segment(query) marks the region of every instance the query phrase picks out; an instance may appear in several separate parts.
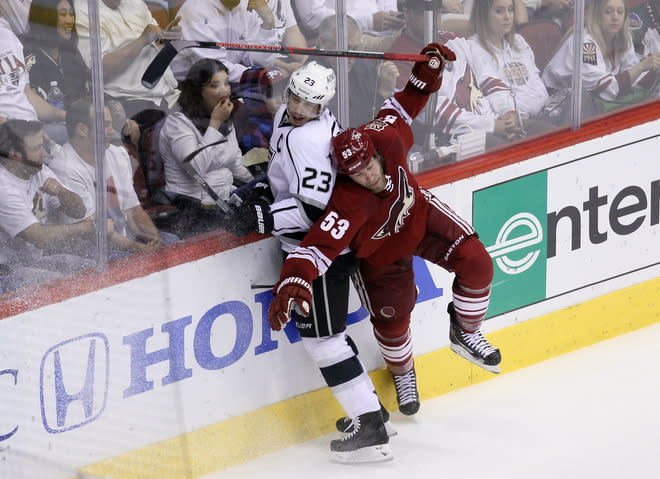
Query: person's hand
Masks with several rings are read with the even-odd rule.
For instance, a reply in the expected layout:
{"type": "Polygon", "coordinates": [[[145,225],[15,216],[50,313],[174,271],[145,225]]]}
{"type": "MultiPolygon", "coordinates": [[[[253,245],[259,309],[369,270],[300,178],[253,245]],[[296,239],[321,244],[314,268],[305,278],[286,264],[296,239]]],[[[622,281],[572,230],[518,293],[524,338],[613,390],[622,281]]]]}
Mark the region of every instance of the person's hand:
{"type": "Polygon", "coordinates": [[[66,189],[54,178],[50,177],[46,179],[46,180],[40,188],[40,191],[53,196],[58,196],[66,189]]]}
{"type": "Polygon", "coordinates": [[[274,288],[274,298],[269,307],[268,315],[268,319],[270,326],[273,331],[279,331],[291,318],[291,311],[295,309],[297,313],[301,314],[306,317],[309,316],[312,299],[312,289],[310,284],[301,278],[295,277],[287,277],[274,288]]]}
{"type": "Polygon", "coordinates": [[[248,0],[247,11],[256,11],[262,20],[262,29],[267,30],[274,28],[274,16],[270,8],[267,3],[267,0],[248,0]]]}
{"type": "Polygon", "coordinates": [[[267,198],[260,196],[257,196],[246,199],[243,203],[238,206],[233,207],[225,214],[220,222],[221,227],[236,236],[245,236],[253,232],[263,235],[267,235],[271,233],[274,227],[274,222],[272,214],[270,212],[270,203],[267,198]]]}
{"type": "Polygon", "coordinates": [[[660,54],[650,54],[640,61],[640,64],[642,64],[644,71],[655,70],[660,70],[660,54]]]}
{"type": "Polygon", "coordinates": [[[510,111],[495,119],[494,134],[510,140],[514,139],[523,131],[518,116],[515,111],[510,111]]]}
{"type": "Polygon", "coordinates": [[[223,97],[219,101],[214,108],[211,113],[210,121],[209,125],[214,128],[217,129],[226,121],[228,120],[234,108],[234,104],[229,97],[223,97]]]}
{"type": "Polygon", "coordinates": [[[162,38],[163,30],[159,26],[152,24],[148,24],[144,29],[142,33],[138,39],[142,42],[144,46],[147,46],[162,38]]]}
{"type": "Polygon", "coordinates": [[[161,37],[160,43],[167,43],[168,41],[181,39],[182,33],[182,28],[178,24],[182,18],[180,16],[176,16],[174,20],[168,24],[162,32],[161,37]]]}
{"type": "Polygon", "coordinates": [[[464,13],[464,8],[462,3],[458,0],[442,0],[442,13],[451,13],[460,14],[464,13]]]}
{"type": "Polygon", "coordinates": [[[430,57],[428,61],[420,61],[415,63],[412,68],[409,83],[414,87],[423,93],[430,94],[437,91],[440,87],[442,83],[442,74],[445,62],[457,60],[454,52],[445,46],[435,42],[427,45],[422,49],[421,54],[426,55],[430,57]]]}
{"type": "Polygon", "coordinates": [[[398,68],[392,61],[386,61],[381,64],[379,72],[378,89],[379,94],[384,98],[388,98],[393,94],[398,78],[400,75],[398,68]]]}
{"type": "Polygon", "coordinates": [[[379,11],[373,14],[373,28],[375,31],[398,30],[405,26],[405,19],[402,13],[395,11],[379,11]]]}

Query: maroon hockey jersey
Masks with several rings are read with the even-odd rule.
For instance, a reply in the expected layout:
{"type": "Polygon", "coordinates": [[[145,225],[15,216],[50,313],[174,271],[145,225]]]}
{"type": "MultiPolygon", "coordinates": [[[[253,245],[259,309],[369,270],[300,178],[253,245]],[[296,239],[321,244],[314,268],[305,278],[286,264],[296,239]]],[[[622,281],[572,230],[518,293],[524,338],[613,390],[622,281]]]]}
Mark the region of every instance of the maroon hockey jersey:
{"type": "Polygon", "coordinates": [[[359,258],[379,266],[390,264],[403,257],[411,255],[424,236],[429,205],[423,198],[423,194],[407,166],[407,154],[413,143],[413,134],[409,125],[426,103],[428,96],[419,92],[410,85],[386,101],[375,119],[357,129],[371,138],[384,161],[384,171],[387,176],[387,187],[380,193],[376,194],[356,183],[347,176],[339,175],[325,213],[314,225],[297,249],[289,254],[282,270],[281,279],[292,276],[300,277],[311,283],[318,276],[323,274],[338,255],[350,247],[359,258]]]}

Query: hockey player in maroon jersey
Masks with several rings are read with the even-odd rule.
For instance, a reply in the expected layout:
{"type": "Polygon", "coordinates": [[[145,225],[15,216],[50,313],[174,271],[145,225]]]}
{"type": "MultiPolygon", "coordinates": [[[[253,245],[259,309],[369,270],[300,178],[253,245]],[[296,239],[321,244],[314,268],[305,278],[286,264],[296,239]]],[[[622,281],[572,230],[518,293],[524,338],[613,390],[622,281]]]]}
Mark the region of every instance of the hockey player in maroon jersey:
{"type": "MultiPolygon", "coordinates": [[[[289,254],[284,264],[268,317],[272,329],[279,330],[290,320],[293,307],[305,314],[309,311],[312,297],[311,282],[325,272],[340,252],[348,248],[361,258],[358,287],[363,304],[369,309],[376,338],[399,391],[411,397],[399,398],[399,404],[408,403],[413,414],[419,406],[409,325],[417,294],[413,276],[412,255],[416,255],[457,274],[453,286],[453,301],[449,306],[451,348],[460,355],[494,373],[499,373],[500,352],[488,343],[479,330],[488,308],[493,269],[492,261],[471,225],[427,191],[419,187],[407,168],[406,157],[414,139],[409,125],[426,104],[429,94],[439,89],[442,78],[440,72],[445,60],[454,60],[454,54],[444,46],[431,43],[421,52],[433,56],[429,63],[415,63],[406,87],[386,101],[375,119],[357,129],[349,128],[332,139],[332,158],[339,174],[326,212],[315,224],[298,247],[289,254]]],[[[353,419],[352,435],[332,443],[333,450],[349,450],[370,443],[379,424],[366,414],[353,419]]]]}

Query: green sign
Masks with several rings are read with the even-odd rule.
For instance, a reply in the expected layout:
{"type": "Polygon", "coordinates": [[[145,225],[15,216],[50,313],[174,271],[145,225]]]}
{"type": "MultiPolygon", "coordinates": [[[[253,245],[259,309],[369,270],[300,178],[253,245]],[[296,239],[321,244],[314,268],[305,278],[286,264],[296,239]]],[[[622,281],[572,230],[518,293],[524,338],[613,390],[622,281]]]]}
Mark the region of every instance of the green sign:
{"type": "Polygon", "coordinates": [[[547,171],[537,173],[473,192],[473,224],[487,250],[493,259],[494,271],[490,305],[487,318],[546,299],[547,219],[547,171]]]}

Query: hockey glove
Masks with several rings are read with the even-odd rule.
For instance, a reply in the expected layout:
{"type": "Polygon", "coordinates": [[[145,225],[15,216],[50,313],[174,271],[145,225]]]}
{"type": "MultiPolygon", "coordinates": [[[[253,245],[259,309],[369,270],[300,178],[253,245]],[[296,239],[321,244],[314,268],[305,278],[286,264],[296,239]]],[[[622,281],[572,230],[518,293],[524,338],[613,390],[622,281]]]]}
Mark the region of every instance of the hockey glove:
{"type": "Polygon", "coordinates": [[[309,316],[312,297],[312,289],[310,284],[301,278],[297,277],[288,277],[275,286],[274,292],[275,296],[269,307],[268,315],[268,319],[271,329],[275,331],[281,330],[284,325],[290,321],[291,317],[291,311],[294,310],[305,317],[309,316]]]}
{"type": "Polygon", "coordinates": [[[270,211],[270,199],[262,195],[255,194],[250,196],[239,205],[232,207],[229,212],[225,214],[220,223],[222,227],[231,233],[237,236],[245,236],[253,232],[265,235],[270,234],[273,229],[273,217],[270,211]]]}
{"type": "Polygon", "coordinates": [[[426,55],[430,57],[428,61],[420,62],[416,62],[413,67],[409,79],[409,83],[423,93],[430,94],[437,91],[440,87],[442,83],[442,74],[444,67],[446,61],[452,61],[456,60],[455,53],[445,46],[438,43],[430,43],[422,49],[421,54],[426,55]]]}

